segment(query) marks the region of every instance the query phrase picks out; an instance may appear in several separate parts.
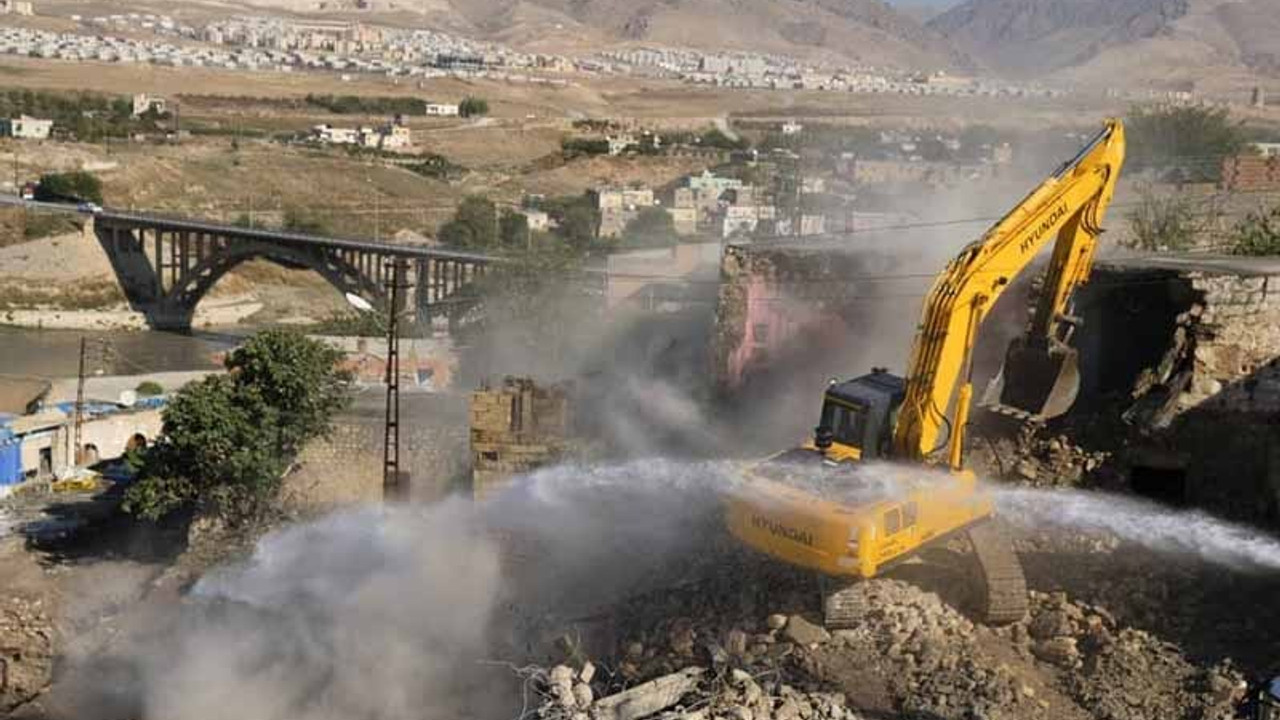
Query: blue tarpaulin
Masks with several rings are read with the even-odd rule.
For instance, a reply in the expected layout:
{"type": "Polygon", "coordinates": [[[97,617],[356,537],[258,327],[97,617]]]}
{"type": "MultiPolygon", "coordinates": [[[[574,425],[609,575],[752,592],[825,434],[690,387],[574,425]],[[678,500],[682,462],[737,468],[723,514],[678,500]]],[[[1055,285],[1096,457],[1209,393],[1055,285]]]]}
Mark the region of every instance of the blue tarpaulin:
{"type": "Polygon", "coordinates": [[[0,426],[0,486],[15,485],[21,482],[23,478],[21,458],[21,439],[16,437],[8,427],[0,426]]]}

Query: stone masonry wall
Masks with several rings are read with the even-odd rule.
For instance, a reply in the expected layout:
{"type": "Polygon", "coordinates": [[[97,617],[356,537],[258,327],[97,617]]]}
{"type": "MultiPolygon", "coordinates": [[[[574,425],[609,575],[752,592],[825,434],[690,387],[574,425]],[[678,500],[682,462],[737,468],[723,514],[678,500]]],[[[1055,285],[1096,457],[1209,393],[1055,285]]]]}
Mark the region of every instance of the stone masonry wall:
{"type": "MultiPolygon", "coordinates": [[[[339,417],[330,436],[310,443],[299,456],[299,469],[287,478],[283,492],[287,504],[302,511],[324,511],[335,507],[382,501],[384,436],[383,417],[372,408],[364,413],[350,413],[339,417]]],[[[415,397],[406,402],[402,395],[401,467],[411,473],[410,500],[428,502],[438,499],[457,489],[465,479],[469,462],[465,421],[465,397],[433,394],[425,398],[415,397]]]]}
{"type": "Polygon", "coordinates": [[[1183,404],[1194,405],[1202,403],[1215,409],[1251,413],[1280,413],[1280,369],[1275,361],[1280,357],[1280,276],[1246,277],[1196,274],[1190,277],[1193,287],[1203,295],[1203,309],[1195,326],[1194,357],[1194,379],[1183,404]]]}
{"type": "Polygon", "coordinates": [[[571,412],[568,387],[561,385],[541,388],[528,379],[507,378],[499,389],[481,388],[472,394],[470,409],[470,438],[473,473],[472,485],[475,496],[481,498],[503,487],[511,478],[563,457],[571,451],[571,412]]]}

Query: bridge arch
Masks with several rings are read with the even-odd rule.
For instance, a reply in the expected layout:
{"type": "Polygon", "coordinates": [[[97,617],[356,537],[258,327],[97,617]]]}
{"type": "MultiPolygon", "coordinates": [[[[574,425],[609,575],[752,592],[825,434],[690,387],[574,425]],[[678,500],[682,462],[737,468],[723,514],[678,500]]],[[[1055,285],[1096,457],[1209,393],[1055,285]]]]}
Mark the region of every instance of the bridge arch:
{"type": "Polygon", "coordinates": [[[341,293],[352,293],[378,302],[385,298],[385,288],[364,273],[360,267],[335,253],[316,249],[291,247],[261,242],[248,241],[236,243],[224,251],[205,258],[190,268],[179,282],[165,295],[164,304],[188,310],[192,316],[197,305],[227,272],[246,262],[257,259],[263,259],[288,267],[303,267],[316,272],[341,293]]]}
{"type": "Polygon", "coordinates": [[[93,228],[132,307],[146,315],[150,325],[158,329],[189,330],[197,304],[228,271],[249,260],[263,259],[283,265],[314,270],[340,292],[357,294],[376,303],[385,303],[392,273],[388,262],[397,257],[409,262],[408,282],[414,285],[416,311],[429,313],[442,304],[451,314],[461,314],[473,299],[459,292],[483,273],[494,259],[483,255],[445,251],[436,248],[314,236],[282,231],[213,224],[205,222],[105,211],[93,215],[93,228]]]}

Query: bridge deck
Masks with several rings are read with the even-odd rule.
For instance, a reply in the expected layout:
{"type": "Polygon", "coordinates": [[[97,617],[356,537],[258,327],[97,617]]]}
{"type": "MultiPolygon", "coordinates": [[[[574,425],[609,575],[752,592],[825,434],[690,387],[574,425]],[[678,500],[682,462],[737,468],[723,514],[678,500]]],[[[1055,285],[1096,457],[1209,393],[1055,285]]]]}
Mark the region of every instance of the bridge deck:
{"type": "Polygon", "coordinates": [[[401,245],[363,239],[327,237],[279,230],[253,228],[181,218],[173,218],[149,214],[126,213],[113,210],[104,210],[94,215],[95,223],[111,223],[162,230],[168,232],[190,232],[239,237],[243,239],[294,245],[319,246],[396,256],[483,263],[502,262],[502,258],[478,253],[462,252],[410,245],[401,245]]]}

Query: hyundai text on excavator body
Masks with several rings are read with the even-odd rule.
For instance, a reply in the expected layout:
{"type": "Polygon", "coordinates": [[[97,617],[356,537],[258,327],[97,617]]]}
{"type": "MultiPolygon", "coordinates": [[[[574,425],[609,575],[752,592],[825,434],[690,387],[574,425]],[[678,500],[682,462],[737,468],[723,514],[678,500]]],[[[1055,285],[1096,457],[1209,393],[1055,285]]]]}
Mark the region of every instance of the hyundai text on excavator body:
{"type": "Polygon", "coordinates": [[[727,519],[730,531],[744,543],[789,563],[818,571],[824,579],[824,608],[828,627],[848,625],[860,612],[841,589],[855,579],[875,577],[888,567],[948,538],[967,534],[983,581],[980,615],[990,623],[1013,622],[1025,615],[1027,599],[1023,572],[1010,542],[992,521],[995,503],[962,462],[965,433],[973,398],[972,359],[980,324],[1000,296],[1051,240],[1056,238],[1043,289],[1027,334],[1012,343],[994,389],[1002,406],[1044,419],[1062,414],[1073,404],[1079,383],[1075,351],[1068,345],[1078,320],[1068,314],[1073,293],[1090,275],[1103,216],[1112,199],[1124,156],[1125,143],[1122,122],[1111,119],[1074,159],[1064,164],[977,241],[965,247],[939,275],[925,303],[905,379],[881,369],[827,388],[819,424],[811,441],[752,466],[740,489],[728,500],[727,519]]]}

